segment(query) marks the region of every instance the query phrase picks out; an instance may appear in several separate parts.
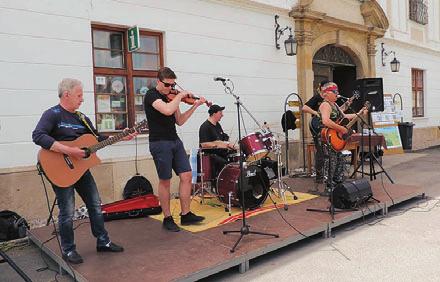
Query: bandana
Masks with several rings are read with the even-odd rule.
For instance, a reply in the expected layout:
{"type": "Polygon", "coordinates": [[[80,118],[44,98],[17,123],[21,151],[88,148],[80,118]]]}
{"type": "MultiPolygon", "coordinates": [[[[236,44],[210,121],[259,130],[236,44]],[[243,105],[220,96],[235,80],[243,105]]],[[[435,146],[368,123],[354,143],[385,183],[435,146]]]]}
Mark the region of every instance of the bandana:
{"type": "Polygon", "coordinates": [[[330,82],[326,84],[321,88],[321,91],[324,93],[330,91],[338,91],[338,86],[334,83],[332,82],[330,82]]]}

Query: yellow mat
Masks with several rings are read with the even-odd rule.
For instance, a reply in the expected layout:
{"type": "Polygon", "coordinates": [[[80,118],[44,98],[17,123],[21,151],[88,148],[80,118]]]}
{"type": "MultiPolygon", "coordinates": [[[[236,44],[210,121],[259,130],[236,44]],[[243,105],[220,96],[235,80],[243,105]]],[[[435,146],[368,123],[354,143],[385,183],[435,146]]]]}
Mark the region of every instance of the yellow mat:
{"type": "MultiPolygon", "coordinates": [[[[183,226],[180,225],[180,203],[178,199],[171,200],[170,207],[174,220],[181,228],[191,232],[199,232],[224,224],[240,220],[242,217],[241,208],[233,207],[230,213],[225,211],[225,205],[216,198],[205,198],[205,204],[200,204],[200,197],[194,197],[191,203],[191,211],[198,215],[204,216],[205,220],[201,223],[197,225],[183,226]]],[[[270,198],[268,197],[265,202],[260,208],[249,211],[246,211],[246,218],[259,214],[270,211],[275,209],[275,206],[270,198]]],[[[295,193],[298,198],[296,201],[290,193],[286,193],[287,203],[289,205],[295,204],[318,197],[315,195],[305,193],[295,192],[295,193]]],[[[271,197],[277,204],[277,208],[283,208],[284,204],[282,200],[271,192],[271,197]]],[[[163,221],[163,214],[151,216],[151,218],[163,221]]]]}

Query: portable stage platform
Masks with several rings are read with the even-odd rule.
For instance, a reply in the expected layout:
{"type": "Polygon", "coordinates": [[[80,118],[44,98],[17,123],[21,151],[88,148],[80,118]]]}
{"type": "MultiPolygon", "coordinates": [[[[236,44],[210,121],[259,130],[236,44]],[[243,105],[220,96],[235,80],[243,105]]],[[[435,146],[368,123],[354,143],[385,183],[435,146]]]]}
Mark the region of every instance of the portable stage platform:
{"type": "MultiPolygon", "coordinates": [[[[41,227],[29,231],[29,236],[34,243],[70,274],[74,271],[77,281],[194,281],[211,275],[237,265],[241,273],[249,269],[249,261],[252,259],[306,238],[284,222],[276,209],[246,219],[247,224],[251,226],[251,230],[279,234],[279,238],[251,235],[246,235],[238,246],[234,254],[229,251],[238,238],[239,234],[222,235],[224,230],[239,230],[242,224],[240,220],[195,233],[183,230],[176,233],[164,231],[160,221],[150,218],[129,219],[107,222],[106,227],[113,241],[124,246],[124,253],[96,253],[96,238],[92,237],[89,224],[82,224],[75,231],[75,240],[78,251],[84,259],[84,263],[69,267],[61,258],[58,245],[55,239],[41,246],[48,239],[52,236],[53,227],[41,227]]],[[[327,197],[319,197],[293,205],[289,205],[288,210],[278,209],[287,221],[304,235],[309,236],[320,234],[327,238],[333,228],[375,212],[385,215],[391,206],[424,194],[423,189],[419,187],[399,184],[391,184],[374,181],[371,185],[374,197],[381,203],[371,202],[360,210],[335,213],[335,218],[332,222],[330,213],[321,213],[305,211],[309,208],[327,209],[329,203],[327,197]]],[[[305,192],[314,185],[311,178],[287,178],[286,181],[294,191],[305,192]]]]}

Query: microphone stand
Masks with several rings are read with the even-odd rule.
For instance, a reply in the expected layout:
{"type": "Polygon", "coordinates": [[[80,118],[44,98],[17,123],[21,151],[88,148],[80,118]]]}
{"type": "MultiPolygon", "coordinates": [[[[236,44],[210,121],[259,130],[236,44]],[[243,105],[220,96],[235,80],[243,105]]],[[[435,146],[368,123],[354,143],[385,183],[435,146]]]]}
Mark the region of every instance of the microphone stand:
{"type": "Polygon", "coordinates": [[[298,99],[300,103],[301,123],[301,129],[303,156],[303,173],[306,173],[305,146],[304,121],[304,113],[302,110],[304,105],[302,100],[300,96],[296,93],[290,93],[285,100],[284,107],[285,123],[284,121],[285,135],[285,146],[286,170],[289,175],[288,160],[288,156],[289,144],[288,139],[287,118],[286,114],[287,110],[288,100],[292,95],[295,95],[298,99]]]}
{"type": "Polygon", "coordinates": [[[366,175],[370,177],[370,181],[373,181],[373,179],[376,179],[376,175],[383,172],[385,174],[392,184],[394,184],[394,182],[376,157],[372,151],[371,138],[371,131],[377,136],[377,134],[374,130],[371,119],[371,114],[372,113],[368,112],[368,116],[369,124],[364,120],[362,116],[355,112],[356,116],[358,117],[361,122],[361,157],[360,164],[357,164],[350,178],[353,178],[354,174],[358,171],[361,165],[362,179],[366,175]],[[368,146],[369,168],[370,168],[369,173],[364,173],[364,164],[366,153],[365,155],[363,147],[364,139],[364,126],[366,126],[368,130],[368,146]],[[374,161],[381,167],[381,171],[377,172],[375,170],[374,161]]]}
{"type": "MultiPolygon", "coordinates": [[[[223,234],[236,233],[240,233],[240,236],[236,242],[230,250],[231,253],[234,253],[236,248],[245,235],[253,234],[260,235],[269,236],[277,238],[280,236],[277,234],[266,233],[255,231],[250,231],[250,225],[246,225],[246,218],[245,213],[246,209],[245,205],[243,185],[243,155],[242,144],[239,140],[239,156],[240,154],[239,163],[240,171],[238,185],[241,195],[240,199],[242,210],[242,226],[240,230],[235,230],[223,231],[223,234]]],[[[222,83],[225,88],[226,93],[231,95],[235,98],[236,102],[235,102],[237,110],[238,135],[238,139],[241,140],[241,112],[240,107],[250,114],[248,110],[244,107],[240,100],[239,96],[235,95],[230,87],[226,83],[224,80],[222,83]]],[[[255,122],[259,125],[257,121],[253,118],[255,122]]]]}
{"type": "MultiPolygon", "coordinates": [[[[353,178],[356,173],[359,169],[360,166],[361,168],[361,178],[364,178],[364,158],[365,160],[364,151],[364,127],[367,123],[365,121],[362,116],[361,116],[355,111],[353,109],[350,105],[347,105],[348,109],[349,109],[358,117],[361,122],[361,131],[360,150],[361,160],[360,164],[356,164],[356,165],[353,172],[350,176],[349,178],[353,178]]],[[[345,101],[349,100],[349,98],[342,96],[339,95],[338,98],[340,98],[345,101]]]]}

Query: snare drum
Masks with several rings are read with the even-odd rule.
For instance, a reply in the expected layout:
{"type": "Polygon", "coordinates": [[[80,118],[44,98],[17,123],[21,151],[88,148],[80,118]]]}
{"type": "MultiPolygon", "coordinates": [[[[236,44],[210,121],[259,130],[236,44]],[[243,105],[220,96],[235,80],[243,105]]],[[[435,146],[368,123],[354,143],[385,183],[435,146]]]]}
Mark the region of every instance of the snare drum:
{"type": "Polygon", "coordinates": [[[244,154],[245,153],[247,162],[254,162],[261,159],[266,156],[269,152],[264,143],[263,142],[261,133],[257,132],[248,135],[242,138],[240,141],[244,154]]]}
{"type": "MultiPolygon", "coordinates": [[[[244,162],[243,167],[243,183],[242,188],[244,192],[244,205],[246,209],[254,209],[260,207],[266,199],[268,195],[268,190],[270,185],[268,177],[265,171],[261,167],[254,165],[247,166],[244,162]]],[[[229,201],[229,197],[231,197],[231,205],[241,207],[241,198],[242,194],[239,188],[240,170],[239,164],[235,163],[231,163],[224,167],[220,173],[217,180],[217,188],[219,200],[227,205],[229,201]]]]}

